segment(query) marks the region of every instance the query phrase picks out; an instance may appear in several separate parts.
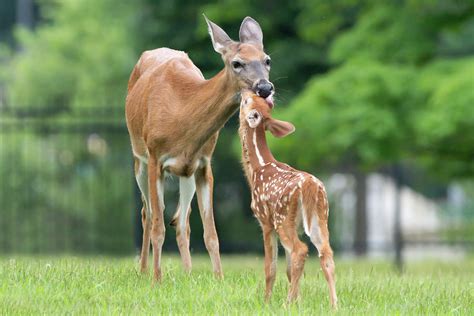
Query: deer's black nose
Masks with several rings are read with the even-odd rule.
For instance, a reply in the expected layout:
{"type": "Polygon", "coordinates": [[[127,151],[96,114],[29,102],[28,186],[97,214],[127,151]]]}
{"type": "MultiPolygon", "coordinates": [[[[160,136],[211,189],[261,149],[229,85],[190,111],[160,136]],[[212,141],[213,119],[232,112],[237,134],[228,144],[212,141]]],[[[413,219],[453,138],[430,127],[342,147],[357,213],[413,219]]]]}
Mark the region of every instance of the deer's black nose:
{"type": "Polygon", "coordinates": [[[272,93],[273,89],[273,84],[270,82],[264,79],[263,79],[259,81],[256,86],[256,91],[257,95],[262,96],[260,97],[267,98],[272,93]]]}

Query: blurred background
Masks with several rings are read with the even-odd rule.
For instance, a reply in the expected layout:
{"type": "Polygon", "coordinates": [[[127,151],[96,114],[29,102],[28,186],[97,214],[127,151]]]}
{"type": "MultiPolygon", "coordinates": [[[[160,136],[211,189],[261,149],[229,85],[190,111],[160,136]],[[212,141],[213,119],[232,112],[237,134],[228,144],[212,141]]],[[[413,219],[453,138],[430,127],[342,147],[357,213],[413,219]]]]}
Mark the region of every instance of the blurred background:
{"type": "MultiPolygon", "coordinates": [[[[469,0],[421,0],[387,1],[324,0],[271,1],[223,0],[218,2],[179,0],[146,0],[126,1],[104,0],[2,0],[0,4],[0,254],[81,254],[134,255],[141,242],[140,201],[133,175],[132,157],[124,117],[124,104],[128,77],[142,51],[163,46],[185,51],[209,79],[223,67],[221,57],[214,52],[202,13],[221,26],[232,38],[237,39],[241,20],[248,15],[254,17],[263,28],[265,49],[273,61],[271,77],[277,92],[274,116],[294,122],[297,131],[283,140],[269,138],[273,152],[278,159],[315,174],[325,182],[330,195],[330,223],[332,246],[339,255],[393,258],[397,260],[423,257],[460,258],[474,250],[474,4],[469,0]]],[[[215,181],[215,215],[222,253],[262,252],[261,230],[251,212],[249,191],[241,169],[236,116],[222,130],[213,161],[215,181]]],[[[191,217],[191,248],[194,253],[205,251],[199,214],[194,201],[191,217]]],[[[176,178],[166,182],[166,222],[170,220],[176,206],[178,195],[176,178]]],[[[173,228],[168,227],[164,250],[177,252],[173,228]]]]}

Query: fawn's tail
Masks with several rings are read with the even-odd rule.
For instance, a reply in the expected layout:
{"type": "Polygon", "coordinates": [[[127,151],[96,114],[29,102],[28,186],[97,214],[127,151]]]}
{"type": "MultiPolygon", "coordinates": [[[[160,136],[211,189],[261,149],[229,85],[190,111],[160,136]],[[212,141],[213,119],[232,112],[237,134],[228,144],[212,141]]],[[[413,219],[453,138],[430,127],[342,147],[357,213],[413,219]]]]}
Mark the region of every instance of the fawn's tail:
{"type": "Polygon", "coordinates": [[[332,256],[332,250],[329,243],[328,218],[329,214],[329,206],[325,189],[323,184],[315,178],[312,178],[304,182],[302,189],[302,216],[304,231],[310,238],[313,244],[317,247],[320,257],[324,256],[324,254],[332,256]]]}

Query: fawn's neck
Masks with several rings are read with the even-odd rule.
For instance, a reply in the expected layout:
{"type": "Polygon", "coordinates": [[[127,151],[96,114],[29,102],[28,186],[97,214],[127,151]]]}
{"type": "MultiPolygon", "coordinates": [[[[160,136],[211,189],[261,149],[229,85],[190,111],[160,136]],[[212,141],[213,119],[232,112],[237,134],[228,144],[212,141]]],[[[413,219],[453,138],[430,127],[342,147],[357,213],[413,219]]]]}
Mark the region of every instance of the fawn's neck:
{"type": "Polygon", "coordinates": [[[241,141],[242,151],[243,166],[248,182],[252,187],[252,176],[254,172],[270,162],[274,162],[275,160],[267,144],[264,126],[264,124],[261,124],[254,129],[249,127],[245,122],[241,122],[241,128],[239,131],[241,141]]]}

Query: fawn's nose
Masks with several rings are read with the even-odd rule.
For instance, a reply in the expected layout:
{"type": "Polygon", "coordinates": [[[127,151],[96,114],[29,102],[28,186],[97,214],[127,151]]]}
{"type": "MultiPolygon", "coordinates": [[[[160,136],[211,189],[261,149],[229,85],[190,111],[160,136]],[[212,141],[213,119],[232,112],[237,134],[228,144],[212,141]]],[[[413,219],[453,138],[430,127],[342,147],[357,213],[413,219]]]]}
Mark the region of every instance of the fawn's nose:
{"type": "Polygon", "coordinates": [[[257,82],[255,91],[257,95],[262,96],[260,97],[267,98],[271,94],[274,88],[272,83],[267,80],[263,79],[262,79],[257,82]]]}

